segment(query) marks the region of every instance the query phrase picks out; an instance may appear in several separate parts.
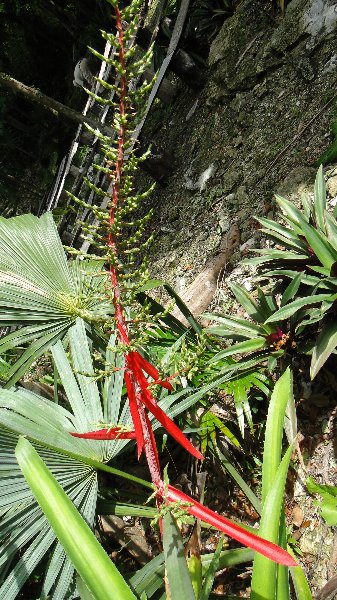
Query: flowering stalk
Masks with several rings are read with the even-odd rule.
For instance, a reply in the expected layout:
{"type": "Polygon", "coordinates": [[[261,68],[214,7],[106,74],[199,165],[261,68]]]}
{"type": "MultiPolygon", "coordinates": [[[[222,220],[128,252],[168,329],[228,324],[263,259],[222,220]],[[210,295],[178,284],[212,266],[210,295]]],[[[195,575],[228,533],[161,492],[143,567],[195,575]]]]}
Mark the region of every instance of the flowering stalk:
{"type": "Polygon", "coordinates": [[[236,524],[216,513],[169,484],[165,495],[164,487],[159,493],[163,494],[168,502],[181,502],[188,503],[187,508],[187,512],[197,518],[208,523],[244,545],[262,554],[268,558],[274,561],[287,566],[297,566],[297,564],[290,554],[275,544],[256,535],[249,532],[236,524]]]}
{"type": "Polygon", "coordinates": [[[113,289],[113,300],[115,311],[115,320],[120,340],[125,346],[130,346],[130,342],[121,303],[121,294],[117,276],[117,268],[115,262],[117,256],[117,252],[115,240],[113,233],[113,227],[115,223],[116,212],[118,205],[119,193],[124,160],[126,128],[125,125],[125,114],[127,89],[126,74],[125,51],[123,40],[123,30],[121,13],[118,6],[115,7],[116,26],[119,43],[119,62],[121,69],[119,88],[119,116],[120,122],[118,134],[117,155],[114,172],[109,174],[113,184],[111,203],[109,213],[108,247],[111,252],[113,260],[110,262],[109,269],[112,291],[113,289]]]}
{"type": "MultiPolygon", "coordinates": [[[[128,124],[131,119],[129,107],[130,102],[127,78],[127,66],[125,44],[125,24],[122,19],[122,14],[116,2],[115,9],[115,15],[117,35],[118,61],[118,93],[119,99],[118,114],[114,121],[118,123],[116,156],[113,168],[108,174],[112,183],[112,192],[107,223],[108,228],[107,245],[107,261],[109,265],[109,274],[111,289],[113,293],[114,316],[119,342],[126,350],[124,354],[125,360],[125,371],[124,376],[138,450],[138,458],[144,449],[153,457],[153,451],[151,442],[154,438],[150,422],[144,408],[152,413],[165,429],[188,451],[197,458],[202,459],[202,455],[189,441],[175,424],[158,405],[150,390],[148,382],[144,372],[153,379],[156,383],[169,390],[173,389],[169,382],[161,379],[158,370],[141,356],[138,351],[134,350],[129,335],[128,326],[122,306],[122,294],[119,280],[120,265],[116,240],[120,218],[118,212],[120,196],[125,194],[125,187],[122,180],[125,160],[126,138],[130,125],[128,124]]],[[[110,440],[115,432],[121,438],[123,436],[117,427],[113,427],[107,434],[110,440]]],[[[89,432],[90,438],[94,439],[97,433],[101,440],[104,433],[100,432],[89,432]]],[[[111,167],[111,160],[107,162],[111,167]]]]}

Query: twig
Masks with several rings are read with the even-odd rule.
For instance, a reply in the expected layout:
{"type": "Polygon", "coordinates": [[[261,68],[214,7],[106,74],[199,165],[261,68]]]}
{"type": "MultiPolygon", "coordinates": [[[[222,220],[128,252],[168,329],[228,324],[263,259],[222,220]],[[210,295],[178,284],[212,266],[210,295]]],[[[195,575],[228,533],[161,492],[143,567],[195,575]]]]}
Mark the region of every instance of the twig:
{"type": "MultiPolygon", "coordinates": [[[[278,161],[293,144],[296,140],[297,141],[310,126],[324,111],[337,97],[337,92],[310,120],[303,128],[299,133],[294,136],[294,137],[276,157],[269,166],[268,173],[273,168],[278,161]]],[[[266,176],[264,175],[256,182],[258,183],[266,176]]]]}
{"type": "Polygon", "coordinates": [[[330,579],[324,587],[320,590],[316,596],[315,600],[332,600],[335,595],[337,591],[337,575],[336,575],[330,579]]]}
{"type": "Polygon", "coordinates": [[[244,51],[239,58],[235,66],[235,69],[240,65],[245,56],[249,51],[252,47],[257,39],[261,37],[265,33],[263,32],[259,32],[248,45],[244,51]]]}

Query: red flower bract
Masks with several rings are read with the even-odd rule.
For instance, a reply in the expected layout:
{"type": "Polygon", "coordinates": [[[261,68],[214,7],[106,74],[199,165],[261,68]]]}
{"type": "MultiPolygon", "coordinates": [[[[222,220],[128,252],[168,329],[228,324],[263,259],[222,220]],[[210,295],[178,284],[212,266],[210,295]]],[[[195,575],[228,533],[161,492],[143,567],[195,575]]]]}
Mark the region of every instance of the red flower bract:
{"type": "Polygon", "coordinates": [[[248,547],[262,554],[268,558],[278,563],[288,566],[297,566],[297,564],[288,552],[271,542],[249,532],[236,524],[216,513],[172,486],[168,484],[166,497],[163,491],[159,492],[162,496],[163,500],[170,502],[176,502],[178,501],[191,504],[186,509],[188,513],[203,521],[208,523],[248,547]]]}
{"type": "Polygon", "coordinates": [[[111,428],[106,428],[94,431],[82,433],[70,432],[73,437],[88,439],[102,440],[123,439],[136,439],[136,432],[133,430],[128,431],[124,429],[117,427],[113,427],[111,428]]]}
{"type": "MultiPolygon", "coordinates": [[[[192,445],[179,428],[158,405],[149,388],[149,384],[142,370],[144,367],[144,360],[147,372],[151,371],[151,376],[158,377],[159,372],[136,352],[131,352],[126,355],[126,365],[125,380],[127,388],[130,405],[130,410],[137,435],[138,456],[141,452],[143,447],[144,440],[139,423],[139,419],[136,398],[146,407],[173,438],[189,452],[198,459],[203,460],[203,455],[192,445]],[[137,386],[137,392],[134,391],[134,386],[130,383],[133,378],[137,386]]],[[[171,384],[164,382],[168,385],[172,388],[171,384]]]]}
{"type": "Polygon", "coordinates": [[[267,339],[271,342],[276,342],[280,340],[284,334],[282,330],[277,326],[276,332],[270,333],[267,337],[267,339]]]}

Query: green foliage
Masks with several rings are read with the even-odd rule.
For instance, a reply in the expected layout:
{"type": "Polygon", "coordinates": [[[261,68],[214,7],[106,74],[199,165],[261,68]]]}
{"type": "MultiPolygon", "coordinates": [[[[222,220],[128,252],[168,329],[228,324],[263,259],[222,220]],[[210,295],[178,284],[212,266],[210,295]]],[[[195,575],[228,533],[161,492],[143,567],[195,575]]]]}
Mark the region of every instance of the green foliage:
{"type": "MultiPolygon", "coordinates": [[[[276,384],[270,401],[266,425],[262,473],[262,511],[259,531],[261,536],[284,547],[283,532],[285,525],[285,521],[283,509],[284,492],[288,468],[293,448],[290,446],[281,461],[282,439],[286,407],[292,388],[291,371],[287,369],[276,384]]],[[[254,559],[252,581],[252,600],[259,600],[263,594],[265,600],[288,597],[289,586],[287,580],[287,576],[284,577],[282,590],[278,589],[278,581],[281,571],[287,572],[287,568],[279,566],[262,556],[257,554],[254,559]]]]}
{"type": "Polygon", "coordinates": [[[224,536],[222,534],[221,536],[211,561],[205,573],[204,583],[200,591],[199,600],[207,600],[210,596],[214,581],[215,576],[220,567],[221,557],[221,552],[223,545],[224,540],[224,536]]]}
{"type": "Polygon", "coordinates": [[[337,487],[330,485],[321,485],[316,482],[312,477],[309,477],[306,482],[306,486],[309,493],[313,495],[319,494],[323,499],[319,501],[315,501],[315,504],[320,507],[321,516],[329,526],[337,526],[337,487]]]}
{"type": "Polygon", "coordinates": [[[15,453],[21,470],[39,505],[45,515],[62,546],[80,576],[96,600],[110,600],[112,593],[116,600],[137,600],[113,563],[105,552],[88,525],[81,516],[74,505],[33,447],[28,441],[21,437],[16,447],[15,453]],[[86,551],[83,553],[84,546],[86,551]]]}
{"type": "Polygon", "coordinates": [[[87,261],[68,263],[51,214],[47,213],[39,218],[29,214],[9,219],[0,218],[0,322],[2,326],[15,326],[20,328],[0,339],[0,352],[4,353],[11,348],[31,343],[18,360],[10,369],[5,387],[11,387],[38,357],[65,335],[78,316],[82,316],[89,322],[100,320],[102,316],[111,313],[112,309],[102,297],[102,280],[97,267],[87,261]]]}
{"type": "Polygon", "coordinates": [[[281,297],[263,292],[261,288],[258,288],[256,297],[239,284],[232,284],[231,289],[237,300],[248,315],[247,319],[224,314],[215,314],[207,313],[204,317],[216,323],[207,328],[208,333],[220,339],[227,339],[233,342],[219,352],[215,352],[210,360],[210,364],[216,364],[227,357],[242,356],[241,364],[249,363],[252,357],[262,365],[232,377],[231,381],[225,386],[226,391],[233,395],[240,431],[243,436],[245,420],[253,431],[253,422],[249,398],[253,390],[259,390],[264,396],[269,397],[270,393],[270,382],[267,376],[263,371],[262,364],[267,362],[269,372],[278,367],[290,363],[295,352],[301,349],[301,338],[295,334],[300,318],[300,308],[310,303],[310,299],[301,299],[299,309],[292,311],[293,299],[299,288],[302,275],[298,274],[288,286],[281,297]],[[279,315],[282,310],[278,308],[277,300],[287,313],[283,321],[279,316],[275,319],[277,325],[273,323],[275,315],[279,315]]]}
{"type": "Polygon", "coordinates": [[[202,454],[205,454],[210,441],[213,446],[216,446],[216,437],[217,433],[221,433],[223,435],[236,447],[240,447],[240,443],[235,436],[220,418],[210,411],[206,411],[201,418],[200,423],[200,445],[202,454]]]}
{"type": "Polygon", "coordinates": [[[254,429],[253,420],[251,406],[250,406],[252,398],[259,390],[267,399],[271,393],[269,388],[270,382],[268,378],[264,373],[260,372],[261,367],[257,367],[250,372],[240,374],[237,376],[233,376],[231,381],[228,382],[224,387],[228,394],[232,394],[237,417],[238,423],[242,437],[244,437],[245,427],[245,423],[246,421],[252,433],[254,429]]]}
{"type": "MultiPolygon", "coordinates": [[[[46,518],[42,516],[30,491],[24,483],[20,470],[15,466],[14,451],[19,435],[27,435],[38,449],[39,454],[90,526],[94,526],[97,497],[97,468],[105,468],[103,463],[120,453],[127,440],[113,440],[109,442],[82,440],[69,435],[69,431],[86,430],[105,416],[97,384],[89,375],[74,374],[60,341],[51,351],[72,411],[24,389],[0,390],[0,449],[5,476],[0,479],[0,505],[2,513],[0,536],[3,542],[0,553],[0,565],[11,559],[25,546],[25,551],[9,571],[0,589],[0,596],[14,599],[21,587],[40,561],[49,553],[50,559],[46,572],[42,589],[45,596],[52,590],[59,597],[64,597],[72,580],[73,570],[59,543],[55,543],[55,535],[50,529],[46,518]]],[[[93,374],[93,367],[83,322],[79,320],[69,332],[70,348],[75,369],[93,374]]],[[[117,407],[121,391],[116,373],[105,382],[109,403],[113,392],[117,407]]],[[[128,410],[122,410],[119,419],[125,423],[131,422],[128,410]]]]}
{"type": "Polygon", "coordinates": [[[264,325],[268,326],[273,323],[282,323],[290,318],[293,323],[293,333],[297,336],[302,334],[306,337],[308,328],[314,341],[312,345],[311,377],[314,378],[335,348],[337,343],[335,320],[337,290],[336,281],[337,249],[337,228],[334,215],[327,210],[325,182],[321,166],[316,177],[314,189],[314,202],[304,196],[302,200],[302,211],[295,207],[293,203],[283,198],[275,197],[283,212],[285,225],[263,218],[258,219],[262,226],[262,232],[283,248],[279,249],[270,248],[254,251],[260,255],[245,262],[258,266],[264,277],[271,277],[282,281],[288,277],[293,280],[288,287],[287,300],[292,287],[291,302],[281,303],[281,307],[265,320],[264,325]]]}
{"type": "MultiPolygon", "coordinates": [[[[137,592],[140,597],[142,593],[146,593],[147,598],[152,598],[158,591],[162,589],[165,569],[164,562],[164,556],[162,552],[154,558],[131,577],[129,581],[132,588],[137,592]]],[[[251,550],[244,548],[220,551],[220,557],[215,557],[215,553],[206,554],[201,556],[202,569],[205,583],[208,576],[209,569],[218,562],[218,570],[235,566],[252,560],[254,554],[251,550]]]]}
{"type": "MultiPolygon", "coordinates": [[[[224,21],[234,13],[234,0],[197,0],[190,5],[182,40],[186,48],[193,51],[192,40],[196,40],[203,50],[205,46],[209,46],[220,29],[224,21]]],[[[171,0],[166,4],[163,16],[173,20],[176,18],[180,5],[176,0],[171,0]]],[[[168,24],[167,19],[164,18],[161,25],[161,31],[163,35],[170,39],[171,35],[171,28],[168,24]]]]}
{"type": "MultiPolygon", "coordinates": [[[[65,595],[72,579],[73,570],[54,534],[50,530],[46,519],[41,517],[40,511],[23,482],[21,472],[15,467],[14,450],[19,435],[26,435],[33,442],[43,460],[73,501],[88,524],[93,528],[98,494],[97,471],[102,470],[142,483],[139,479],[106,465],[107,461],[115,460],[125,450],[129,440],[117,439],[108,441],[84,440],[70,436],[68,432],[92,430],[107,421],[129,428],[131,421],[129,409],[123,398],[123,356],[113,353],[114,335],[110,339],[104,360],[110,369],[97,380],[83,319],[78,318],[68,332],[70,354],[69,359],[60,340],[52,349],[52,354],[67,401],[66,407],[62,406],[23,389],[0,390],[0,450],[4,472],[9,474],[0,479],[0,507],[3,517],[0,528],[0,539],[4,540],[0,552],[0,567],[19,552],[22,545],[26,545],[26,550],[1,583],[0,593],[14,599],[22,586],[46,554],[50,555],[50,562],[45,574],[42,589],[46,595],[51,590],[61,598],[65,595]],[[115,373],[110,367],[117,367],[115,373]]],[[[102,511],[109,509],[123,515],[136,514],[153,518],[153,509],[131,506],[107,500],[107,505],[101,502],[102,511]]],[[[178,402],[181,393],[170,395],[168,402],[163,399],[160,404],[167,414],[172,416],[193,405],[194,399],[190,403],[178,402]]],[[[145,486],[152,488],[151,484],[143,482],[145,486]]]]}
{"type": "Polygon", "coordinates": [[[184,554],[184,548],[183,541],[176,522],[170,511],[167,511],[163,519],[163,546],[169,586],[169,594],[172,600],[179,600],[182,596],[188,600],[196,600],[189,571],[184,554]]]}
{"type": "MultiPolygon", "coordinates": [[[[296,323],[292,317],[291,310],[286,314],[288,322],[284,324],[282,330],[278,325],[268,324],[274,320],[274,314],[280,314],[275,295],[266,294],[258,287],[256,299],[253,294],[249,294],[244,287],[238,284],[232,284],[231,289],[240,305],[249,315],[250,319],[245,319],[219,314],[220,315],[205,314],[207,318],[216,322],[216,326],[208,327],[207,332],[221,338],[231,339],[237,342],[214,355],[211,361],[213,363],[225,357],[229,356],[259,352],[263,352],[264,356],[279,357],[291,351],[294,343],[293,335],[296,323]]],[[[299,286],[300,278],[296,279],[286,288],[280,304],[285,306],[284,310],[288,310],[288,306],[292,304],[292,299],[299,286]]],[[[275,319],[279,323],[281,319],[275,319]]]]}
{"type": "Polygon", "coordinates": [[[232,15],[234,11],[234,0],[198,0],[191,9],[187,27],[187,35],[193,32],[197,39],[204,41],[205,38],[211,43],[219,31],[225,19],[232,15]]]}

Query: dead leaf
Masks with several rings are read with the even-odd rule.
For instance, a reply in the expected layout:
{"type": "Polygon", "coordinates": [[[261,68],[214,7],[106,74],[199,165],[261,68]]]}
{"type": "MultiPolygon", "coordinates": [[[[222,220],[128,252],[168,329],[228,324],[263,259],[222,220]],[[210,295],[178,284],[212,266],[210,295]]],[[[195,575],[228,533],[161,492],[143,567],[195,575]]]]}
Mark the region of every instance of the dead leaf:
{"type": "Polygon", "coordinates": [[[303,512],[300,506],[299,505],[295,505],[292,512],[292,524],[299,528],[302,525],[304,517],[303,512]]]}

